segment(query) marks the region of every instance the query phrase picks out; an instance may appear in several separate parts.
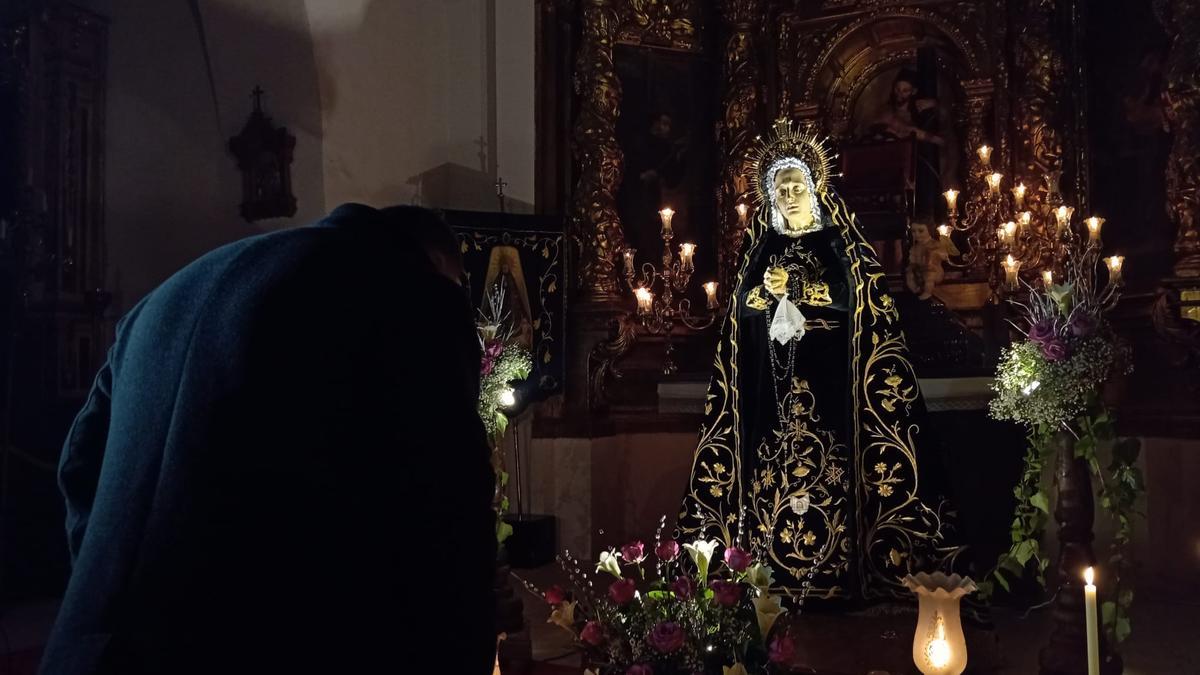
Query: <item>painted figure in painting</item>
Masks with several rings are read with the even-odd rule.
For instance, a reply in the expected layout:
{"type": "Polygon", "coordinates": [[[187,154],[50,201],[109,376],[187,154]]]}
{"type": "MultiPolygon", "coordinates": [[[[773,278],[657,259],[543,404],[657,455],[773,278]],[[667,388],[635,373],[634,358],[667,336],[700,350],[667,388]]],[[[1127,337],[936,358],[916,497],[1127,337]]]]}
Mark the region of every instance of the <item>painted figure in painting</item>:
{"type": "Polygon", "coordinates": [[[717,354],[714,377],[707,397],[705,420],[679,522],[680,534],[686,541],[701,535],[742,547],[774,568],[777,590],[801,602],[819,600],[842,604],[911,597],[900,581],[907,573],[957,566],[963,549],[955,541],[939,461],[930,443],[919,444],[924,407],[882,268],[855,219],[829,185],[830,160],[820,139],[781,120],[759,145],[750,178],[761,201],[747,239],[717,354]]]}
{"type": "Polygon", "coordinates": [[[946,139],[941,132],[941,112],[937,99],[923,95],[918,83],[919,77],[916,71],[905,68],[896,75],[888,97],[870,119],[867,136],[891,140],[913,138],[916,144],[917,165],[916,170],[916,190],[914,207],[917,215],[932,217],[941,191],[943,169],[947,163],[946,139]]]}

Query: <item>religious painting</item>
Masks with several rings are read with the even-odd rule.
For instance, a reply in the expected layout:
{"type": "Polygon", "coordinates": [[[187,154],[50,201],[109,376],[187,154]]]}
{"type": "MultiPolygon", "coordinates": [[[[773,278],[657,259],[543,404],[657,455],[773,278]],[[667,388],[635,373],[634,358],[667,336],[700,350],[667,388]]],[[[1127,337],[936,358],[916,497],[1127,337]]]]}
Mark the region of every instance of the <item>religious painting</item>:
{"type": "Polygon", "coordinates": [[[566,295],[565,248],[562,219],[557,217],[448,210],[444,212],[445,219],[457,233],[464,261],[469,297],[473,307],[480,308],[488,291],[502,290],[502,311],[514,331],[514,339],[532,353],[534,370],[524,383],[514,388],[523,402],[533,402],[560,391],[564,380],[565,310],[566,295]]]}
{"type": "Polygon", "coordinates": [[[1168,217],[1166,170],[1171,141],[1164,107],[1165,71],[1168,43],[1148,4],[1119,3],[1099,5],[1088,29],[1096,31],[1096,37],[1089,40],[1089,126],[1091,157],[1091,210],[1109,222],[1104,229],[1104,244],[1131,259],[1127,281],[1138,286],[1169,274],[1174,261],[1175,226],[1168,217]],[[1112,49],[1111,44],[1122,44],[1122,49],[1112,49]]]}
{"type": "Polygon", "coordinates": [[[915,144],[913,155],[913,176],[915,188],[909,214],[919,218],[941,223],[946,217],[944,200],[939,195],[950,186],[962,186],[961,166],[963,154],[959,134],[954,122],[954,84],[944,71],[938,70],[936,55],[919,54],[915,62],[899,64],[880,70],[863,89],[853,104],[851,119],[852,133],[857,144],[883,144],[912,140],[915,144]]]}
{"type": "Polygon", "coordinates": [[[627,245],[637,249],[636,262],[660,264],[663,246],[659,210],[669,206],[673,211],[674,248],[687,241],[698,245],[695,258],[696,278],[712,278],[716,271],[716,219],[714,193],[717,174],[714,126],[718,100],[712,83],[718,75],[715,64],[699,54],[621,45],[614,49],[615,66],[623,93],[616,135],[624,156],[624,177],[616,198],[627,245]]]}

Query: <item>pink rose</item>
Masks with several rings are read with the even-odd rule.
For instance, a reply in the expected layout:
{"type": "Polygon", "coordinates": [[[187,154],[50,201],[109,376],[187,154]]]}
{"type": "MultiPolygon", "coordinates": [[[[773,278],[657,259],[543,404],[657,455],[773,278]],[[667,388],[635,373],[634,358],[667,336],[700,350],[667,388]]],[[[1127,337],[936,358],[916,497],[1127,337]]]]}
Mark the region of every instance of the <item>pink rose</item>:
{"type": "Polygon", "coordinates": [[[725,563],[733,570],[739,572],[745,571],[749,566],[752,560],[749,553],[737,547],[730,547],[725,550],[724,557],[725,563]]]}
{"type": "Polygon", "coordinates": [[[621,552],[622,556],[627,562],[634,563],[638,563],[645,559],[644,545],[643,542],[635,540],[622,547],[621,552]]]}
{"type": "Polygon", "coordinates": [[[1053,362],[1061,360],[1067,357],[1069,350],[1067,344],[1062,340],[1058,338],[1053,338],[1041,344],[1042,354],[1048,361],[1053,362]]]}
{"type": "Polygon", "coordinates": [[[558,585],[553,585],[545,592],[544,597],[547,603],[551,605],[558,605],[565,601],[566,595],[563,589],[558,585]]]}
{"type": "Polygon", "coordinates": [[[769,662],[779,664],[786,664],[792,661],[795,655],[796,649],[795,642],[789,637],[785,635],[780,635],[773,640],[769,647],[769,662]]]}
{"type": "Polygon", "coordinates": [[[580,635],[581,640],[586,643],[593,646],[600,646],[605,640],[605,636],[601,624],[596,621],[589,621],[582,629],[580,635]]]}
{"type": "Polygon", "coordinates": [[[623,606],[633,600],[636,592],[636,585],[633,579],[620,579],[611,584],[608,590],[609,597],[616,605],[623,606]]]}
{"type": "Polygon", "coordinates": [[[731,607],[737,604],[741,598],[741,588],[739,584],[731,581],[718,579],[713,581],[710,585],[713,589],[716,601],[721,605],[727,607],[731,607]]]}
{"type": "Polygon", "coordinates": [[[646,639],[659,652],[666,654],[674,652],[683,646],[685,639],[684,631],[678,623],[667,621],[656,624],[646,639]]]}
{"type": "Polygon", "coordinates": [[[636,664],[627,668],[626,675],[654,675],[653,670],[649,665],[643,664],[636,664]]]}
{"type": "Polygon", "coordinates": [[[661,560],[665,562],[670,562],[677,558],[681,552],[681,548],[677,541],[673,540],[668,540],[658,544],[655,550],[656,556],[661,560]]]}
{"type": "Polygon", "coordinates": [[[696,581],[689,576],[679,576],[671,583],[670,588],[679,599],[689,599],[695,594],[697,587],[696,581]]]}

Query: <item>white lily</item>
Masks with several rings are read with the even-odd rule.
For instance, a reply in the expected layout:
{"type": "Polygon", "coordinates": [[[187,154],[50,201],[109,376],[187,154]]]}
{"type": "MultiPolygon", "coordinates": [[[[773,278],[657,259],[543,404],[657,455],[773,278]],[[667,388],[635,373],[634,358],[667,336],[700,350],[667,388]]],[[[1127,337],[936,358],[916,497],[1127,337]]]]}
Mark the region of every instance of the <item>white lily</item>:
{"type": "Polygon", "coordinates": [[[622,576],[619,560],[619,554],[613,549],[601,552],[596,570],[598,572],[607,572],[619,580],[622,576]]]}
{"type": "Polygon", "coordinates": [[[746,581],[759,590],[760,595],[765,595],[770,587],[773,583],[773,570],[770,566],[757,561],[746,572],[746,581]]]}
{"type": "Polygon", "coordinates": [[[717,540],[707,540],[699,539],[694,542],[684,545],[698,569],[698,577],[703,587],[707,579],[709,566],[716,549],[721,543],[717,540]]]}
{"type": "Polygon", "coordinates": [[[548,618],[547,623],[552,623],[572,631],[574,630],[574,610],[577,602],[573,601],[565,601],[556,606],[548,618]]]}
{"type": "Polygon", "coordinates": [[[760,634],[765,645],[768,636],[773,625],[780,616],[788,610],[781,606],[781,596],[764,595],[753,599],[758,623],[760,630],[760,634]]]}

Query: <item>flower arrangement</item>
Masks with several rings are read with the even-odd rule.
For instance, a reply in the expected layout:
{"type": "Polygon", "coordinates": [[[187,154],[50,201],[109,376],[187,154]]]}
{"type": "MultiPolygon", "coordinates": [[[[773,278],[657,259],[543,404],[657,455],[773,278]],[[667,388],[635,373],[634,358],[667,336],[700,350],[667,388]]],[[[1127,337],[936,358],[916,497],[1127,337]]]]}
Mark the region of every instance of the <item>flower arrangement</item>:
{"type": "Polygon", "coordinates": [[[1073,441],[1075,456],[1085,459],[1098,486],[1100,502],[1116,526],[1109,562],[1115,590],[1113,599],[1102,604],[1103,621],[1110,639],[1119,644],[1130,632],[1128,614],[1133,591],[1119,586],[1130,561],[1126,551],[1131,540],[1134,505],[1144,488],[1141,472],[1135,465],[1139,450],[1137,439],[1115,439],[1113,418],[1098,394],[1112,377],[1129,372],[1129,349],[1115,333],[1105,315],[1118,301],[1123,259],[1116,255],[1102,260],[1098,238],[1084,240],[1067,227],[1060,250],[1064,283],[1052,284],[1054,270],[1043,271],[1044,284],[1040,289],[1022,281],[1027,292],[1026,301],[1010,300],[1020,315],[1013,325],[1023,336],[1002,352],[992,387],[996,395],[988,408],[993,419],[1016,421],[1027,429],[1029,442],[1022,477],[1014,492],[1018,502],[1011,530],[1012,544],[984,583],[979,584],[982,595],[990,595],[995,583],[1006,589],[1030,567],[1043,587],[1049,561],[1039,546],[1051,513],[1044,463],[1066,441],[1073,441]],[[1101,468],[1096,449],[1111,442],[1112,460],[1101,468]],[[1107,280],[1101,285],[1099,272],[1107,266],[1107,280]]]}
{"type": "Polygon", "coordinates": [[[492,452],[492,464],[497,478],[495,508],[497,515],[496,529],[498,542],[502,543],[512,534],[512,526],[502,520],[509,504],[505,491],[508,480],[501,443],[508,425],[510,409],[516,404],[513,383],[527,378],[532,370],[532,355],[513,340],[514,331],[504,307],[506,289],[502,280],[485,291],[483,308],[479,310],[477,325],[481,349],[480,380],[480,392],[477,409],[485,428],[492,452]]]}
{"type": "Polygon", "coordinates": [[[796,653],[793,638],[781,633],[766,642],[778,617],[785,612],[780,597],[768,593],[774,576],[770,566],[754,561],[750,553],[736,547],[727,547],[718,558],[719,542],[701,539],[687,544],[661,539],[662,523],[651,551],[640,541],[633,541],[620,548],[602,552],[595,567],[596,578],[567,553],[558,558],[576,592],[554,586],[543,593],[530,586],[530,590],[544,597],[552,609],[550,621],[572,632],[584,652],[592,675],[662,675],[704,673],[739,675],[765,672],[775,664],[787,664],[796,653]]]}

